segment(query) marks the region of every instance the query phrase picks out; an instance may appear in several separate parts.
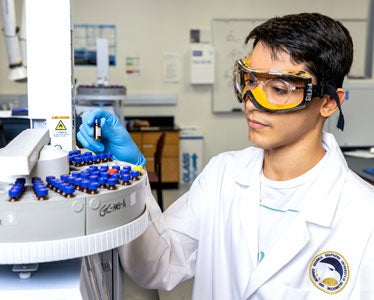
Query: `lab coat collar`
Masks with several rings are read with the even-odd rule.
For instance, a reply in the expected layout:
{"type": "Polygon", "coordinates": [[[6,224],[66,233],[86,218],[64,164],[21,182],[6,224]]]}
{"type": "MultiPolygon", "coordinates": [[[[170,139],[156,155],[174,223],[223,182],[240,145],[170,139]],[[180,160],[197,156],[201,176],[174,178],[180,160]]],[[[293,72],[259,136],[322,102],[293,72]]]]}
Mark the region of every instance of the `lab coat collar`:
{"type": "MultiPolygon", "coordinates": [[[[303,214],[306,221],[328,227],[331,225],[340,196],[341,188],[345,181],[349,169],[342,152],[333,135],[324,131],[322,137],[327,156],[324,165],[314,183],[313,186],[318,188],[313,188],[306,194],[305,205],[301,213],[303,214]]],[[[262,170],[263,160],[263,150],[258,148],[252,147],[243,155],[239,165],[238,171],[235,177],[236,182],[243,186],[254,186],[259,184],[259,178],[262,170]]]]}
{"type": "Polygon", "coordinates": [[[241,159],[238,164],[237,173],[234,177],[237,183],[243,186],[252,186],[259,182],[260,175],[262,171],[263,159],[263,150],[255,147],[247,148],[248,151],[244,152],[245,154],[241,156],[241,159]]]}

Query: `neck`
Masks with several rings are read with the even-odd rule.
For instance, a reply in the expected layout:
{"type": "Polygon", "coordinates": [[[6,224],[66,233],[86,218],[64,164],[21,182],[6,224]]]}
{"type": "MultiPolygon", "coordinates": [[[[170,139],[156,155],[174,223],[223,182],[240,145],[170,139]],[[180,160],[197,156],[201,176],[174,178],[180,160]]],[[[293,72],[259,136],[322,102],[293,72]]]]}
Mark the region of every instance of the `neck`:
{"type": "Polygon", "coordinates": [[[293,179],[305,173],[314,167],[325,155],[325,151],[320,140],[319,142],[313,143],[305,143],[305,141],[299,145],[290,145],[273,149],[268,149],[264,151],[264,160],[263,171],[266,178],[273,180],[279,180],[277,181],[293,179]]]}

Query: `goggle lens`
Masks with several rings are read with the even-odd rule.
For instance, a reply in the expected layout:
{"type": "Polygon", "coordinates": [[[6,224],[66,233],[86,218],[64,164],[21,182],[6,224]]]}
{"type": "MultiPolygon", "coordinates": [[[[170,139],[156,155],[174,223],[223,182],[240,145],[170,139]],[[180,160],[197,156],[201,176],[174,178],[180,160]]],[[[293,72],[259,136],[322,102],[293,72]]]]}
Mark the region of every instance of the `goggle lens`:
{"type": "Polygon", "coordinates": [[[234,73],[234,84],[235,92],[238,98],[239,102],[243,102],[247,96],[257,106],[267,111],[285,111],[292,110],[296,108],[300,108],[305,107],[310,100],[312,91],[311,76],[306,73],[302,73],[300,72],[284,73],[272,70],[266,71],[262,71],[251,69],[245,65],[245,61],[240,60],[235,64],[234,73]],[[260,94],[259,89],[263,90],[260,94]]]}
{"type": "Polygon", "coordinates": [[[266,95],[269,102],[274,105],[294,104],[298,105],[303,101],[304,95],[304,82],[301,80],[295,80],[291,83],[287,80],[275,77],[273,78],[267,78],[263,76],[257,76],[252,73],[247,73],[242,76],[249,78],[246,80],[248,89],[252,91],[254,89],[259,86],[263,89],[266,95]]]}

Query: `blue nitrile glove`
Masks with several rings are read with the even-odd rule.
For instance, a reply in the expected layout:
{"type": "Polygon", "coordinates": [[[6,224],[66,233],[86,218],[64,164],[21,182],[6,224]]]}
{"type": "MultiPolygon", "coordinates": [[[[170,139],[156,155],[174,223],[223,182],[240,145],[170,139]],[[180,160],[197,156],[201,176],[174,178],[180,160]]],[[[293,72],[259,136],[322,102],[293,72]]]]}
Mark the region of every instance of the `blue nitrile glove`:
{"type": "Polygon", "coordinates": [[[77,138],[83,147],[95,153],[110,152],[116,160],[125,161],[137,165],[145,166],[146,162],[145,158],[136,145],[128,132],[121,123],[118,117],[102,109],[96,109],[92,111],[86,112],[82,115],[82,123],[77,134],[77,138]],[[95,119],[100,119],[101,131],[101,140],[96,142],[93,138],[94,131],[93,126],[95,119]]]}

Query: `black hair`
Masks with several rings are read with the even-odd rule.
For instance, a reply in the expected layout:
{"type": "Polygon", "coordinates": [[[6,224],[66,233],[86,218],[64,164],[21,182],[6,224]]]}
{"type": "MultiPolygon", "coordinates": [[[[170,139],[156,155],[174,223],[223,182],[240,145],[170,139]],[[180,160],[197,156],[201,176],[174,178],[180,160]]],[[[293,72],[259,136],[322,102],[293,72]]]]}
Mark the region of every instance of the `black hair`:
{"type": "Polygon", "coordinates": [[[317,84],[329,84],[337,88],[342,86],[344,78],[349,73],[353,59],[353,43],[349,31],[344,27],[342,23],[327,16],[317,13],[302,13],[273,18],[256,27],[250,32],[245,41],[246,45],[253,38],[253,47],[259,42],[270,48],[274,56],[279,51],[285,51],[290,54],[292,60],[296,63],[304,63],[308,71],[316,76],[317,80],[317,84]]]}

